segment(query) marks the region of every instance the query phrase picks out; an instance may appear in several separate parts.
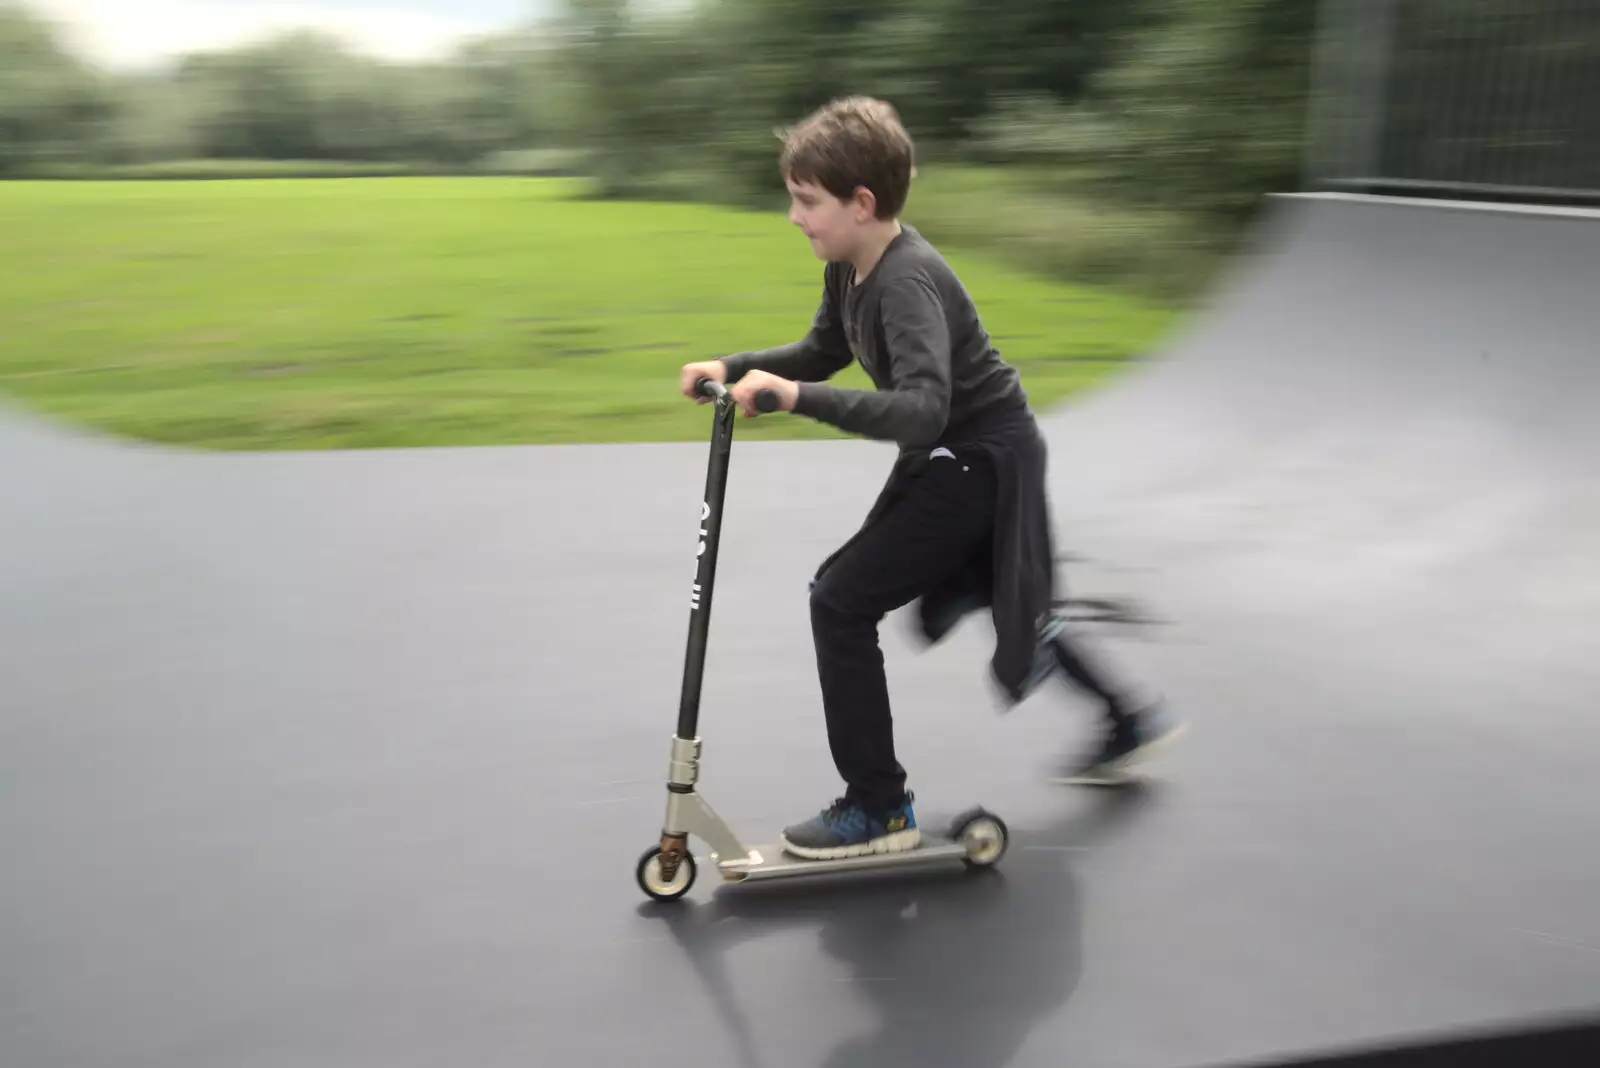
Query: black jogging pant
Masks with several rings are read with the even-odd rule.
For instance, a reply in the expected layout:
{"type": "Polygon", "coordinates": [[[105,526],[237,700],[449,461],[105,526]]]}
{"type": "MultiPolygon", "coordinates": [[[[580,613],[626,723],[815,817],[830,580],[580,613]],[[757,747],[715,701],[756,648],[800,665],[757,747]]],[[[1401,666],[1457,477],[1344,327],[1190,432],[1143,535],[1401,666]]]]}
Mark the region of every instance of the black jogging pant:
{"type": "MultiPolygon", "coordinates": [[[[847,786],[845,798],[877,813],[896,807],[903,801],[907,774],[895,755],[892,718],[878,630],[881,620],[966,565],[974,555],[991,551],[999,482],[990,457],[981,447],[967,447],[933,457],[884,513],[843,548],[811,588],[810,615],[829,744],[837,770],[847,786]]],[[[1055,644],[1056,660],[1073,682],[1103,701],[1112,717],[1121,715],[1121,704],[1113,683],[1063,636],[1055,644]]]]}

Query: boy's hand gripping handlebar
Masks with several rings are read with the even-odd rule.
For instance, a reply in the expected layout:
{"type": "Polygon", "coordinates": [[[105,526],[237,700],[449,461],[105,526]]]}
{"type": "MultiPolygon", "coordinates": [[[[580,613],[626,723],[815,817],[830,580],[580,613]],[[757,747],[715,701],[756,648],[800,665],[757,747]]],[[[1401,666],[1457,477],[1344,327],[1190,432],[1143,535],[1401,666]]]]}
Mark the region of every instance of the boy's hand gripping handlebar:
{"type": "MultiPolygon", "coordinates": [[[[709,378],[701,378],[696,385],[696,391],[704,396],[719,400],[725,399],[729,393],[724,385],[709,378]]],[[[756,394],[755,405],[759,411],[768,413],[777,411],[779,407],[777,395],[771,389],[762,389],[756,394]]]]}

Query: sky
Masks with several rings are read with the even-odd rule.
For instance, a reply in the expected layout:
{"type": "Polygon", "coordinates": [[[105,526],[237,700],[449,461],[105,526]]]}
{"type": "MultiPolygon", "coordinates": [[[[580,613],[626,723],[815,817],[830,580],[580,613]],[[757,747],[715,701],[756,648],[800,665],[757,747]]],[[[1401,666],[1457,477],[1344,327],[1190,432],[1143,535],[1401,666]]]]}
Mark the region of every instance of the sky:
{"type": "Polygon", "coordinates": [[[58,23],[74,51],[92,61],[115,68],[145,67],[182,52],[205,48],[234,46],[287,28],[308,27],[336,34],[364,52],[394,59],[428,58],[444,53],[461,40],[481,33],[501,30],[525,20],[551,0],[22,0],[27,5],[58,23]]]}

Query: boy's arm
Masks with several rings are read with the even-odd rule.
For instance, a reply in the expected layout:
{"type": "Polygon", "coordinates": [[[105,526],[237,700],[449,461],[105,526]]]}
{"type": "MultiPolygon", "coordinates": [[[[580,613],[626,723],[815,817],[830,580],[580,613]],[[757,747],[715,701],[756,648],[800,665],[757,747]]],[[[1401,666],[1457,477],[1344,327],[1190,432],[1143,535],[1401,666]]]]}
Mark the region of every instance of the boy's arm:
{"type": "Polygon", "coordinates": [[[823,296],[809,331],[801,340],[773,348],[740,353],[721,358],[726,370],[726,384],[733,385],[750,370],[761,370],[797,382],[817,382],[825,380],[849,365],[852,357],[842,324],[841,311],[834,297],[833,272],[831,266],[825,273],[823,296]]]}
{"type": "Polygon", "coordinates": [[[882,392],[845,389],[809,382],[800,384],[793,411],[865,437],[894,441],[909,448],[934,445],[945,430],[949,417],[952,373],[950,343],[943,307],[931,285],[921,279],[909,278],[892,282],[881,295],[880,316],[890,369],[891,389],[882,392]]]}

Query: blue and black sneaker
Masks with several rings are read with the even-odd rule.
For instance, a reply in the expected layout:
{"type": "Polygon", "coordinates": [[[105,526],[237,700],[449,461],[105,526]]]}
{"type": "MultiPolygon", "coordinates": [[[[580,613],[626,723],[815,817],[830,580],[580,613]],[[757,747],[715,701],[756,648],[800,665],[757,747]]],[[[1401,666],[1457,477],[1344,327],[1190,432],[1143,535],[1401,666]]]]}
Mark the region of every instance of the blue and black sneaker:
{"type": "Polygon", "coordinates": [[[913,809],[913,796],[908,792],[903,803],[884,814],[872,814],[856,804],[841,797],[811,820],[788,827],[782,832],[782,844],[787,851],[805,859],[836,859],[879,853],[908,851],[919,847],[920,835],[913,809]]]}

